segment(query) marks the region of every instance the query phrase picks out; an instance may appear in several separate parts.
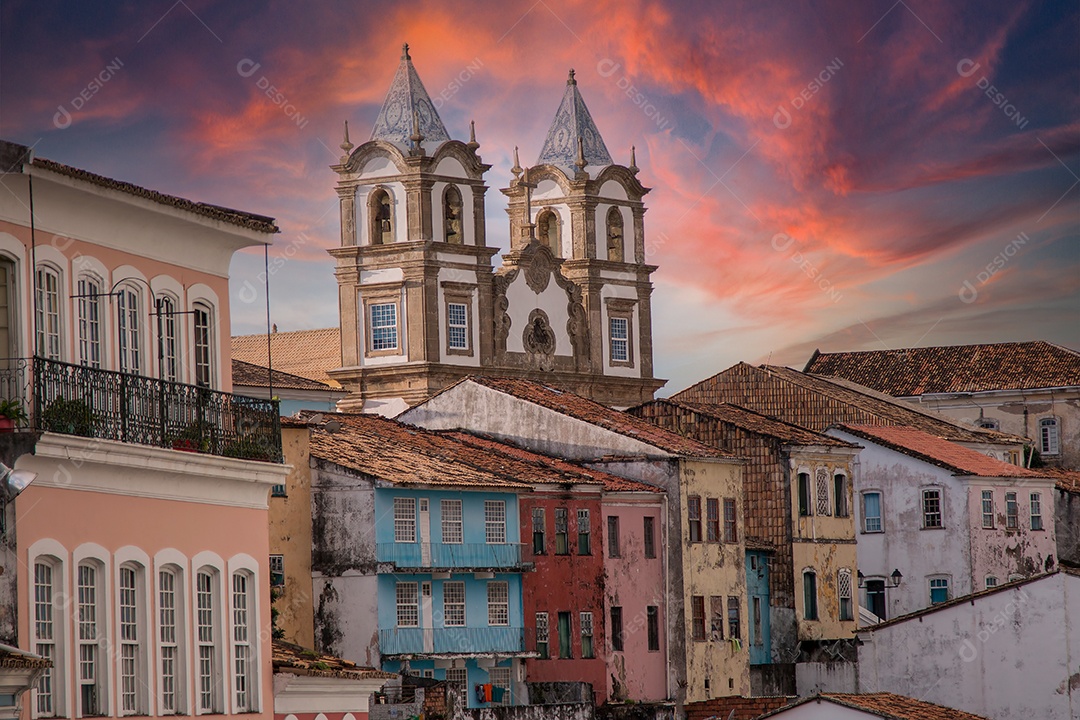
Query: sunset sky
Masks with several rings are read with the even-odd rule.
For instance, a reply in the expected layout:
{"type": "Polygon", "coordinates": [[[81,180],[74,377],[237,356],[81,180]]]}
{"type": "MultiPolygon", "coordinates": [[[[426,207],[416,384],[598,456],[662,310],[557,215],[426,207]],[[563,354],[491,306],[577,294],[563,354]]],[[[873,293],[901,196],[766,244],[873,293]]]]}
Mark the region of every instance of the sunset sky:
{"type": "MultiPolygon", "coordinates": [[[[271,3],[180,1],[86,3],[0,2],[0,138],[34,146],[36,155],[188,198],[274,216],[282,230],[270,257],[272,318],[282,331],[337,325],[336,286],[326,249],[340,242],[334,172],[345,119],[357,144],[367,139],[405,42],[451,136],[466,141],[471,118],[488,164],[488,244],[508,246],[504,196],[516,144],[523,164],[533,164],[573,66],[583,95],[615,161],[628,165],[633,144],[646,187],[648,260],[654,264],[654,346],[657,376],[670,378],[665,395],[741,360],[802,366],[814,349],[845,350],[1042,339],[1080,348],[1080,2],[885,0],[834,2],[646,2],[642,0],[271,3]]],[[[265,329],[263,301],[244,303],[237,294],[245,282],[261,285],[262,253],[237,256],[232,266],[234,334],[265,329]]]]}

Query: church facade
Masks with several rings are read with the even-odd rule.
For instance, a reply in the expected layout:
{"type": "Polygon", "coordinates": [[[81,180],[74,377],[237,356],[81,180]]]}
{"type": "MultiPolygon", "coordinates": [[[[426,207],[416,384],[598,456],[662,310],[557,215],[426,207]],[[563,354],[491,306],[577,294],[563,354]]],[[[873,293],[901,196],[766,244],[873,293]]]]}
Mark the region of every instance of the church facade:
{"type": "Polygon", "coordinates": [[[466,376],[480,374],[533,379],[574,392],[611,406],[626,407],[650,400],[664,381],[653,377],[650,274],[657,268],[646,263],[643,196],[649,191],[639,182],[632,152],[630,167],[613,161],[579,91],[573,70],[536,164],[524,169],[516,158],[506,194],[510,219],[510,247],[497,270],[492,261],[500,249],[487,244],[485,221],[485,175],[491,166],[482,162],[473,130],[468,142],[451,139],[419,77],[406,47],[369,141],[355,147],[349,140],[347,126],[337,171],[341,214],[341,246],[332,249],[339,289],[342,366],[327,373],[349,392],[340,409],[394,415],[466,376]]]}

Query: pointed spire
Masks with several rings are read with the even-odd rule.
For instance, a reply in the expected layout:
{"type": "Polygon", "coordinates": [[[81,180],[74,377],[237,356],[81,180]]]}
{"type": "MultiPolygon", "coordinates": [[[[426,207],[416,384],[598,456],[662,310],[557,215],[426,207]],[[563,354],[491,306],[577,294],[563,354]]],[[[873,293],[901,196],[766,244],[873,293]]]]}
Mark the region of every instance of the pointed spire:
{"type": "Polygon", "coordinates": [[[403,44],[401,60],[372,131],[371,140],[382,140],[394,143],[406,150],[411,147],[412,135],[421,135],[429,143],[439,144],[450,139],[445,127],[412,62],[408,44],[403,44]]]}
{"type": "Polygon", "coordinates": [[[520,166],[519,157],[518,148],[519,147],[515,146],[514,151],[514,164],[511,170],[517,180],[521,175],[524,169],[520,166]]]}
{"type": "Polygon", "coordinates": [[[604,167],[614,163],[580,93],[574,71],[570,69],[563,97],[548,132],[537,163],[555,165],[570,173],[574,172],[579,152],[586,164],[593,167],[604,167]]]}
{"type": "Polygon", "coordinates": [[[636,165],[636,147],[632,145],[631,152],[630,164],[628,170],[632,173],[636,175],[639,171],[639,169],[636,165]]]}
{"type": "Polygon", "coordinates": [[[351,142],[349,136],[348,121],[344,120],[344,139],[340,146],[346,156],[350,154],[354,146],[351,142]]]}
{"type": "Polygon", "coordinates": [[[475,121],[471,119],[470,124],[470,139],[467,145],[471,150],[475,152],[479,148],[480,144],[476,141],[475,126],[475,121]]]}

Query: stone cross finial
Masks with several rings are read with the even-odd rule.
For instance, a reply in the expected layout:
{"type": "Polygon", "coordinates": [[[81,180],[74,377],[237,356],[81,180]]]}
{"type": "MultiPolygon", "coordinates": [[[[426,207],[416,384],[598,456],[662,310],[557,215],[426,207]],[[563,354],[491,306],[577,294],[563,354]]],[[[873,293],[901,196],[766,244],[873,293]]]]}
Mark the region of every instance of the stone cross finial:
{"type": "Polygon", "coordinates": [[[637,174],[639,169],[636,165],[636,147],[632,146],[631,150],[631,154],[630,165],[628,168],[632,173],[637,174]]]}
{"type": "Polygon", "coordinates": [[[351,142],[349,136],[348,121],[347,123],[347,119],[344,123],[344,137],[343,141],[340,146],[340,147],[347,156],[350,153],[354,146],[351,142]]]}
{"type": "Polygon", "coordinates": [[[409,46],[407,42],[402,45],[402,53],[401,60],[408,60],[412,58],[409,54],[409,46]]]}
{"type": "Polygon", "coordinates": [[[568,76],[567,85],[576,85],[575,70],[571,68],[569,71],[568,76]]]}
{"type": "Polygon", "coordinates": [[[470,149],[474,151],[479,147],[479,143],[476,141],[475,126],[475,121],[471,120],[470,123],[470,139],[467,145],[470,149]]]}
{"type": "Polygon", "coordinates": [[[510,171],[514,174],[516,180],[521,175],[523,170],[519,162],[518,152],[518,148],[519,147],[515,146],[514,151],[514,164],[510,171]]]}

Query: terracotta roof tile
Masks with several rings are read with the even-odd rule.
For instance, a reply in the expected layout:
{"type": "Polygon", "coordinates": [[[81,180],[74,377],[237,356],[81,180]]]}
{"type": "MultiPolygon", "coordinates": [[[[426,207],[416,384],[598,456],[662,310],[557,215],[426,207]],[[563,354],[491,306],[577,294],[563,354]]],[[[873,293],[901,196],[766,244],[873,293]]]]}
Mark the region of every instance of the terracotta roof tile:
{"type": "Polygon", "coordinates": [[[705,701],[686,703],[684,707],[687,720],[727,720],[734,713],[733,720],[753,720],[768,712],[787,706],[796,701],[797,697],[776,696],[744,697],[740,696],[728,696],[715,698],[705,701]]]}
{"type": "Polygon", "coordinates": [[[730,403],[712,403],[659,399],[630,409],[626,412],[639,416],[637,410],[651,406],[656,407],[669,406],[673,408],[682,408],[729,424],[742,429],[776,438],[791,444],[839,447],[857,447],[850,443],[779,420],[730,403]]]}
{"type": "MultiPolygon", "coordinates": [[[[827,693],[802,699],[793,705],[798,705],[825,700],[850,708],[864,711],[888,720],[988,720],[986,718],[959,710],[896,694],[884,692],[875,693],[855,694],[827,693]]],[[[761,717],[765,718],[777,715],[781,711],[773,711],[761,717]]]]}
{"type": "MultiPolygon", "coordinates": [[[[328,370],[341,367],[340,328],[319,329],[271,333],[271,344],[274,369],[336,387],[341,386],[326,374],[328,370]]],[[[232,357],[264,368],[267,364],[267,334],[232,336],[232,357]]]]}
{"type": "Polygon", "coordinates": [[[233,386],[258,387],[266,388],[270,386],[271,380],[274,388],[325,391],[335,390],[327,384],[281,371],[276,368],[270,373],[272,378],[268,380],[266,367],[247,362],[234,358],[232,362],[233,386]]]}
{"type": "Polygon", "coordinates": [[[1042,341],[898,349],[894,350],[823,353],[815,352],[803,371],[814,374],[847,379],[896,397],[911,397],[926,394],[978,392],[996,390],[1044,388],[1080,385],[1080,352],[1042,341]]]}
{"type": "Polygon", "coordinates": [[[618,411],[576,394],[529,380],[475,376],[466,379],[582,421],[640,441],[674,455],[697,457],[736,457],[731,454],[664,429],[622,411],[618,411]]]}
{"type": "Polygon", "coordinates": [[[373,668],[360,666],[350,661],[316,652],[281,640],[272,640],[272,660],[274,671],[283,671],[304,675],[349,679],[392,679],[399,676],[373,668]]]}
{"type": "Polygon", "coordinates": [[[1040,471],[1025,468],[1002,461],[915,428],[896,426],[840,425],[838,427],[855,435],[950,470],[959,475],[985,477],[1050,477],[1040,471]]]}
{"type": "Polygon", "coordinates": [[[1076,494],[1080,494],[1080,471],[1047,466],[1035,470],[1040,473],[1055,479],[1057,488],[1063,491],[1076,494]]]}

